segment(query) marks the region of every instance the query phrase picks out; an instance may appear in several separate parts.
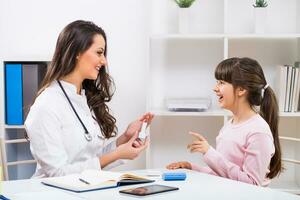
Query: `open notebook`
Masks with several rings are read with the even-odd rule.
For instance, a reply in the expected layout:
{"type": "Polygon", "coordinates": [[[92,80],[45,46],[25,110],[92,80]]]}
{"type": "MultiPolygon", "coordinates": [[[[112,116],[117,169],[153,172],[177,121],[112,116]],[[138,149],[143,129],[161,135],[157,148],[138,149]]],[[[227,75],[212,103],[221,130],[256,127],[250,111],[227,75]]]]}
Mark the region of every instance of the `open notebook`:
{"type": "Polygon", "coordinates": [[[42,181],[43,184],[59,188],[76,192],[83,192],[102,189],[111,188],[125,185],[145,183],[154,182],[154,180],[147,179],[146,177],[138,176],[128,173],[124,174],[116,172],[103,171],[97,170],[86,170],[80,174],[73,174],[65,176],[57,177],[47,178],[42,181]]]}

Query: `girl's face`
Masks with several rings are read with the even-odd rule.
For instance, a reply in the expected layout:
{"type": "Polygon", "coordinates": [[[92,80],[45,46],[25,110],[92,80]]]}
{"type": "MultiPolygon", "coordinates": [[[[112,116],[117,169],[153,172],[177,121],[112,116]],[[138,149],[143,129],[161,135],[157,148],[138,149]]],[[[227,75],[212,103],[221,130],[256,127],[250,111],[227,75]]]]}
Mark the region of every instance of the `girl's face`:
{"type": "Polygon", "coordinates": [[[83,80],[86,79],[96,80],[100,69],[102,67],[106,67],[107,63],[104,53],[105,49],[105,41],[102,35],[98,34],[94,36],[92,46],[83,53],[77,56],[77,63],[75,69],[78,70],[78,71],[80,75],[83,80]]]}
{"type": "Polygon", "coordinates": [[[235,94],[233,85],[225,81],[219,80],[218,80],[213,90],[219,98],[218,101],[220,107],[228,110],[232,110],[234,108],[235,100],[235,94]]]}

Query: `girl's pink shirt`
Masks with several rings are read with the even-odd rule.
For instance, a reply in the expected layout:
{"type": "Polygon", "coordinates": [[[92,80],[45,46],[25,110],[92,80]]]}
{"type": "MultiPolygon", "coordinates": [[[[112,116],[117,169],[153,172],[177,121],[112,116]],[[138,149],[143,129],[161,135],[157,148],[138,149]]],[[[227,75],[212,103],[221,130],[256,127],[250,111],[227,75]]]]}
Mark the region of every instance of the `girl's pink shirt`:
{"type": "Polygon", "coordinates": [[[202,167],[192,164],[192,169],[198,171],[215,175],[243,182],[261,186],[266,186],[271,182],[266,176],[269,172],[269,167],[270,161],[275,151],[272,134],[268,124],[259,114],[257,114],[248,120],[242,123],[236,125],[232,124],[232,120],[229,120],[220,131],[216,139],[216,150],[212,147],[204,154],[203,158],[208,167],[202,167]]]}

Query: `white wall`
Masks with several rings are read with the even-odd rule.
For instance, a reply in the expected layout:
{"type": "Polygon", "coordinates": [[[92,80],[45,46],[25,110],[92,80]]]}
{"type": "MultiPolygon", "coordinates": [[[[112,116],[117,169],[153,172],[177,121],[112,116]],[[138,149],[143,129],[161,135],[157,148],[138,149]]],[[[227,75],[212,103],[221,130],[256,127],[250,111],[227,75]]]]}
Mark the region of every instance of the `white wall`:
{"type": "MultiPolygon", "coordinates": [[[[111,105],[111,107],[118,122],[119,131],[123,132],[129,122],[135,119],[145,112],[146,104],[146,90],[145,92],[148,49],[148,14],[149,8],[147,0],[132,0],[128,1],[118,0],[87,0],[83,1],[61,0],[42,1],[36,0],[29,0],[25,1],[15,0],[0,0],[0,59],[1,67],[4,60],[14,61],[35,60],[51,60],[57,38],[59,33],[65,25],[77,19],[90,20],[102,27],[106,31],[108,38],[108,55],[109,69],[115,81],[117,89],[111,105]]],[[[143,156],[139,160],[128,164],[129,168],[139,168],[144,167],[143,156]]],[[[1,118],[0,124],[3,125],[3,100],[1,96],[1,106],[0,110],[1,118]]],[[[0,90],[3,91],[3,85],[1,79],[0,90]]],[[[1,69],[0,78],[3,77],[3,69],[1,69]]]]}
{"type": "MultiPolygon", "coordinates": [[[[196,0],[192,5],[189,11],[189,20],[190,20],[188,25],[189,29],[189,33],[193,34],[202,33],[222,33],[224,28],[224,0],[196,0]]],[[[152,33],[156,34],[160,34],[171,33],[171,34],[178,33],[178,11],[179,7],[174,0],[151,0],[152,6],[152,16],[151,14],[152,24],[151,22],[152,33]]]]}

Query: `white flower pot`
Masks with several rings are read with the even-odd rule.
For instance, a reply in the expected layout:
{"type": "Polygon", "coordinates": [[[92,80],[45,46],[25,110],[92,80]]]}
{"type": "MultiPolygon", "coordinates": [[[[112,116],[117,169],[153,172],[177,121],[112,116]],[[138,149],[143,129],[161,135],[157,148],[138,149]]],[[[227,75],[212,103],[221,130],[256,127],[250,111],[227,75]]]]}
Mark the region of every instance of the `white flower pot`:
{"type": "Polygon", "coordinates": [[[179,33],[183,34],[187,34],[189,31],[189,13],[190,9],[188,8],[179,8],[178,11],[178,29],[179,33]]]}
{"type": "Polygon", "coordinates": [[[260,34],[264,33],[266,32],[267,20],[267,9],[265,8],[254,8],[255,20],[255,33],[260,34]]]}

